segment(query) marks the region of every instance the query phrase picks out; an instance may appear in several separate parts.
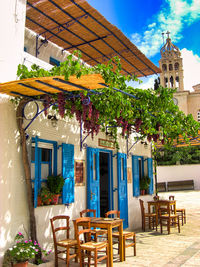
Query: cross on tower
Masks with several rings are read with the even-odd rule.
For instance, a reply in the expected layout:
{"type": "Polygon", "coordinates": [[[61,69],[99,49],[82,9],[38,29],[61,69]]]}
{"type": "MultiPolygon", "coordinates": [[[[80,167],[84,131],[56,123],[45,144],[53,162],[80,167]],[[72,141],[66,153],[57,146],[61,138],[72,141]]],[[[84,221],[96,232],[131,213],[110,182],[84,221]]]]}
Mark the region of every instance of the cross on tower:
{"type": "Polygon", "coordinates": [[[166,33],[168,38],[169,38],[169,36],[170,32],[168,30],[166,33]]]}

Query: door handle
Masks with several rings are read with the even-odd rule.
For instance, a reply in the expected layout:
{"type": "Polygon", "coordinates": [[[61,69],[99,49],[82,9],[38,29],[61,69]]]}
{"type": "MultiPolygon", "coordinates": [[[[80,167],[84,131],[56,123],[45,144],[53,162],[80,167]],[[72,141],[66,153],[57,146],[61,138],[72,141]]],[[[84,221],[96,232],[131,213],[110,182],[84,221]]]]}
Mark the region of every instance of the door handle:
{"type": "Polygon", "coordinates": [[[119,188],[115,187],[113,188],[113,192],[118,191],[118,189],[119,188]]]}
{"type": "Polygon", "coordinates": [[[96,194],[91,191],[91,195],[90,198],[92,201],[93,195],[94,195],[96,194]]]}

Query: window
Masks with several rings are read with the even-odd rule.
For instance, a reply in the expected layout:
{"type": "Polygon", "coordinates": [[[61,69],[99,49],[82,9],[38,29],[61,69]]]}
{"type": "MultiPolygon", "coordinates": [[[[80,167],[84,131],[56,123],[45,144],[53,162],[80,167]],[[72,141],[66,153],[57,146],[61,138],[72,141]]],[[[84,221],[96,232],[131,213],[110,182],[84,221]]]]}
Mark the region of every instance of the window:
{"type": "Polygon", "coordinates": [[[60,65],[60,61],[59,61],[56,59],[52,57],[50,57],[49,62],[51,65],[55,66],[59,66],[60,65]]]}
{"type": "Polygon", "coordinates": [[[133,196],[139,196],[140,194],[140,181],[143,176],[148,176],[150,179],[151,180],[148,192],[145,193],[152,194],[153,194],[154,189],[153,182],[153,162],[151,158],[145,158],[142,156],[138,156],[134,155],[133,157],[132,155],[132,168],[133,186],[133,196]]]}
{"type": "Polygon", "coordinates": [[[165,71],[167,71],[167,65],[165,64],[162,65],[162,70],[165,71]]]}
{"type": "Polygon", "coordinates": [[[174,65],[175,70],[179,70],[179,63],[177,61],[174,65]]]}
{"type": "Polygon", "coordinates": [[[171,64],[169,64],[169,71],[172,71],[173,69],[173,65],[171,64]]]}

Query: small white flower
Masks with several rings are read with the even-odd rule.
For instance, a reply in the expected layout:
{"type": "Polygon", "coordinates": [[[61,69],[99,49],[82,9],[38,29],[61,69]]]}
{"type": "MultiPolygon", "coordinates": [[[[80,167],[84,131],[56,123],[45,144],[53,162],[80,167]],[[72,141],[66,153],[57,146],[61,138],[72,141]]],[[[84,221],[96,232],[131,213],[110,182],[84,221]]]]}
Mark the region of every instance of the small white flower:
{"type": "Polygon", "coordinates": [[[20,255],[19,251],[18,253],[17,251],[17,255],[20,255]]]}
{"type": "Polygon", "coordinates": [[[10,251],[14,250],[12,249],[14,248],[9,248],[10,251]]]}

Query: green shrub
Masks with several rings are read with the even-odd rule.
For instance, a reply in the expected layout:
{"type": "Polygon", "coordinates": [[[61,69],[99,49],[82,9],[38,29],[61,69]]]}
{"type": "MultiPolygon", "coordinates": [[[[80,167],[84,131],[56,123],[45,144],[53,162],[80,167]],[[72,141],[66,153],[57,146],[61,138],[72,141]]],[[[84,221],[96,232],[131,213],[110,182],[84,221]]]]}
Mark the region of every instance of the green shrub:
{"type": "Polygon", "coordinates": [[[60,194],[64,185],[64,178],[60,175],[55,175],[57,176],[51,175],[47,177],[47,186],[49,189],[51,193],[56,194],[60,194]]]}

